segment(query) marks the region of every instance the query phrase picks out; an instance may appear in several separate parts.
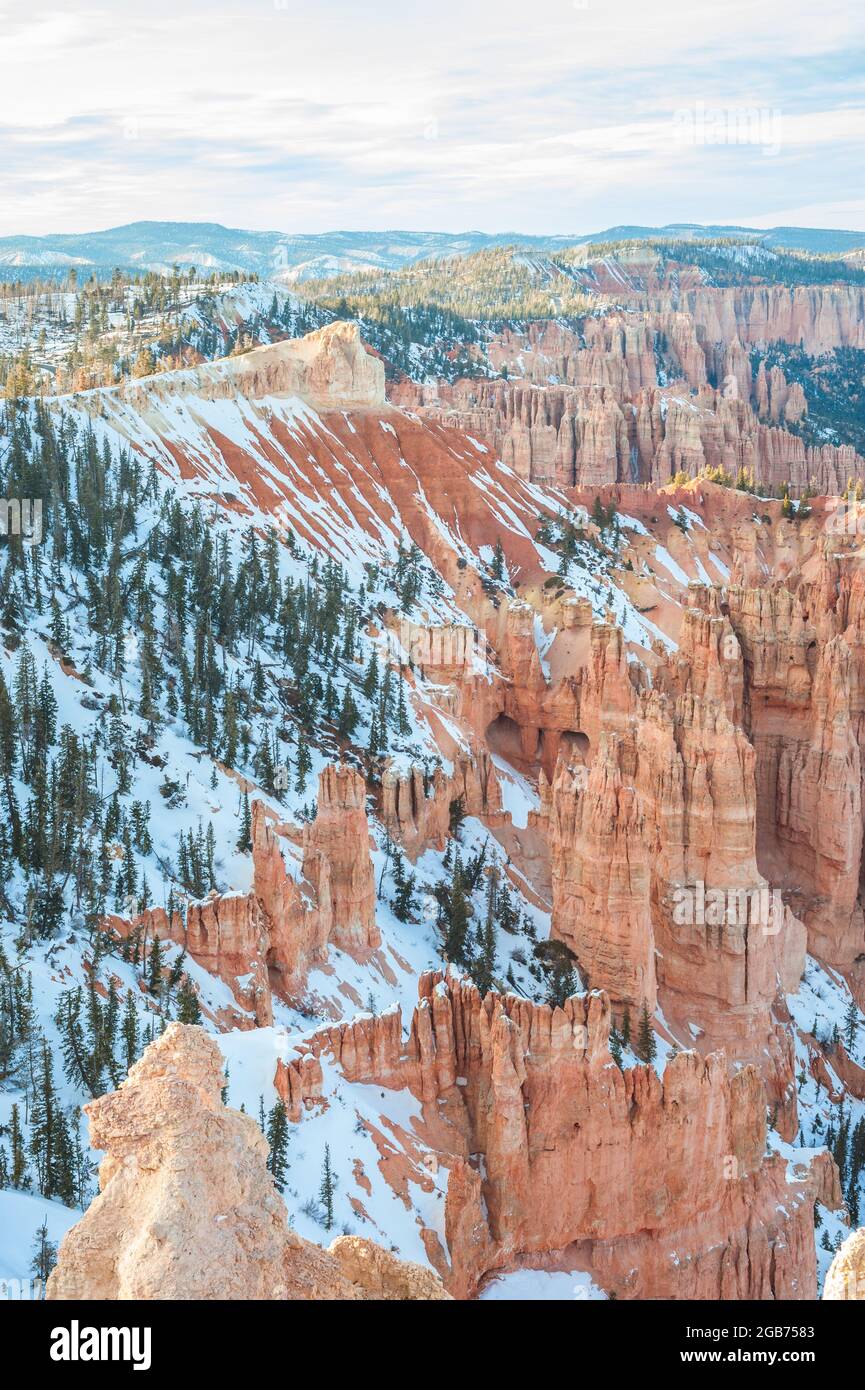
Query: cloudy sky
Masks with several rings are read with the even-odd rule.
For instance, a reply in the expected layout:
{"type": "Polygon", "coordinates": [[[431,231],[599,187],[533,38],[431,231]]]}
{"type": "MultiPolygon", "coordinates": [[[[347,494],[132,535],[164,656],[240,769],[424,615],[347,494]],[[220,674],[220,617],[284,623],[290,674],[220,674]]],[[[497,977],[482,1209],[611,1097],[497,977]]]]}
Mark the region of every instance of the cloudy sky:
{"type": "Polygon", "coordinates": [[[75,9],[0,1],[0,235],[91,230],[140,219],[217,221],[233,226],[309,233],[342,227],[578,233],[619,223],[685,221],[865,228],[865,7],[860,0],[617,0],[458,0],[374,0],[368,5],[330,0],[83,0],[75,9]]]}

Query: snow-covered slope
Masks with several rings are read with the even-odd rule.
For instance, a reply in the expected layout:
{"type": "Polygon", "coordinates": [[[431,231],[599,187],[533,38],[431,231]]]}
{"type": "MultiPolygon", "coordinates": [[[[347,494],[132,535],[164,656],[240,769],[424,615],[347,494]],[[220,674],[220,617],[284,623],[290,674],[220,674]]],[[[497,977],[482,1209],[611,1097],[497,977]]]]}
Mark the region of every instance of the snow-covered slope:
{"type": "MultiPolygon", "coordinates": [[[[412,628],[475,633],[472,674],[489,683],[508,681],[494,650],[506,647],[506,613],[521,595],[535,602],[534,641],[545,680],[574,659],[574,638],[552,616],[560,594],[621,625],[632,658],[676,645],[686,583],[724,572],[729,554],[696,512],[650,518],[650,500],[599,527],[571,495],[525,481],[471,437],[393,408],[380,392],[360,401],[351,384],[373,367],[353,360],[324,390],[317,372],[324,331],[301,351],[309,375],[285,377],[295,348],[265,348],[226,363],[7,409],[2,424],[5,477],[17,486],[54,488],[41,544],[7,549],[4,567],[2,673],[10,701],[22,715],[4,764],[6,807],[14,806],[37,857],[4,832],[2,995],[5,1009],[0,1098],[5,1190],[0,1195],[0,1277],[27,1278],[37,1228],[44,1216],[53,1242],[75,1216],[55,1195],[83,1204],[94,1191],[85,1119],[77,1147],[73,1127],[88,1090],[72,1042],[100,1055],[90,1090],[115,1086],[142,1045],[167,1019],[196,1012],[221,1037],[231,1102],[267,1120],[277,1102],[276,1067],[326,1021],[399,1008],[408,1021],[423,971],[442,966],[441,891],[453,882],[455,858],[480,866],[470,902],[476,927],[488,909],[483,867],[509,886],[510,914],[496,923],[488,966],[497,985],[540,1001],[556,986],[537,946],[549,935],[549,886],[526,853],[539,787],[499,751],[492,760],[502,808],[494,817],[468,816],[445,849],[428,848],[408,866],[382,821],[381,769],[451,773],[472,744],[470,722],[449,711],[446,676],[411,657],[412,628]],[[250,796],[299,832],[313,818],[317,773],[342,757],[370,774],[369,811],[380,949],[362,960],[334,947],[309,975],[303,998],[274,999],[272,1026],[253,1027],[230,984],[166,943],[155,975],[151,948],[123,945],[103,929],[107,915],[250,892],[253,869],[243,821],[250,796]],[[47,1089],[45,1056],[53,1058],[53,1103],[66,1117],[73,1174],[71,1186],[40,1172],[39,1109],[47,1089]],[[27,1177],[12,1183],[13,1105],[27,1177]],[[413,875],[414,904],[399,906],[399,872],[413,875]],[[43,824],[53,786],[61,813],[43,824]],[[69,1023],[79,989],[80,1028],[69,1023]],[[349,695],[356,713],[339,727],[349,695]]],[[[408,1259],[428,1260],[420,1228],[443,1234],[444,1181],[419,1130],[417,1104],[407,1092],[350,1082],[325,1058],[322,1103],[291,1130],[283,1179],[285,1201],[300,1233],[325,1238],[319,1183],[326,1145],[336,1172],[335,1225],[373,1236],[408,1259]]],[[[844,1027],[851,1003],[843,985],[813,964],[791,1009],[798,1024],[844,1027]]],[[[580,1275],[520,1273],[492,1287],[488,1296],[559,1297],[599,1296],[580,1275]]],[[[799,1092],[804,1146],[823,1142],[829,1103],[806,1077],[799,1092]]],[[[286,871],[302,879],[301,851],[286,840],[286,871]]],[[[855,1129],[865,1105],[851,1099],[848,1114],[855,1129]]],[[[0,698],[0,745],[11,724],[0,698]]],[[[860,1064],[865,1028],[856,1014],[860,1064]]]]}

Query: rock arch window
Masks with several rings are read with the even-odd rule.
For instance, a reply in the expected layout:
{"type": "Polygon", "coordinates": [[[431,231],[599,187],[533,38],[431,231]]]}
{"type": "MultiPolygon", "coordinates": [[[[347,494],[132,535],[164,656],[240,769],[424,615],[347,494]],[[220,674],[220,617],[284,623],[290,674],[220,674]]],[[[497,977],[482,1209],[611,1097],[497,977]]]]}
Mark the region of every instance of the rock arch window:
{"type": "Polygon", "coordinates": [[[547,777],[552,781],[557,765],[560,761],[569,766],[588,766],[591,754],[590,738],[582,731],[577,729],[565,730],[548,729],[542,731],[539,752],[539,760],[547,777]]]}
{"type": "Polygon", "coordinates": [[[489,725],[487,731],[487,741],[491,750],[510,763],[519,764],[524,760],[523,747],[520,727],[511,717],[500,713],[489,725]]]}
{"type": "Polygon", "coordinates": [[[587,763],[591,749],[590,741],[587,735],[581,731],[564,731],[561,735],[559,743],[559,756],[569,762],[587,763]]]}

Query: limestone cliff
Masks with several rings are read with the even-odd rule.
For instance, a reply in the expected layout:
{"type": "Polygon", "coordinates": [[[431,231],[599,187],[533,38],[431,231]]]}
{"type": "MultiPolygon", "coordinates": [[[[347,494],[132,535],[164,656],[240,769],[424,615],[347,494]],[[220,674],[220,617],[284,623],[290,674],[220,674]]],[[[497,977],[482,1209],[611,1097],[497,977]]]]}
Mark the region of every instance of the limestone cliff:
{"type": "Polygon", "coordinates": [[[384,367],[381,359],[368,352],[361,340],[357,324],[337,321],[298,339],[255,348],[246,353],[195,368],[127,382],[110,393],[133,408],[143,417],[158,416],[173,396],[193,395],[205,400],[240,398],[257,400],[270,396],[295,396],[319,409],[376,408],[384,406],[384,367]]]}

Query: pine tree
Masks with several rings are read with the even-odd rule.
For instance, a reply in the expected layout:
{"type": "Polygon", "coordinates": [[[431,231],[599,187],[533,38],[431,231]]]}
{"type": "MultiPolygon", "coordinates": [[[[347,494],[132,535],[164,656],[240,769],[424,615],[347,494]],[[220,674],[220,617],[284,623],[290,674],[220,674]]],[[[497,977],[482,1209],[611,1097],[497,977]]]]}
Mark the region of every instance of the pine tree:
{"type": "Polygon", "coordinates": [[[59,1103],[54,1080],[52,1055],[47,1040],[43,1038],[38,1072],[31,1114],[30,1145],[36,1167],[39,1190],[46,1197],[57,1197],[69,1203],[74,1193],[71,1146],[67,1122],[59,1103]]]}
{"type": "Polygon", "coordinates": [[[849,1177],[848,1165],[851,1157],[850,1113],[842,1100],[838,1116],[838,1129],[836,1135],[827,1134],[827,1145],[832,1153],[843,1182],[849,1177]]]}
{"type": "Polygon", "coordinates": [[[417,905],[415,894],[415,877],[413,873],[406,871],[401,854],[397,853],[394,860],[393,877],[395,893],[392,903],[394,914],[400,922],[408,922],[417,905]]]}
{"type": "Polygon", "coordinates": [[[362,683],[362,691],[364,696],[368,699],[372,699],[378,690],[379,684],[379,671],[376,653],[372,651],[362,683]]]}
{"type": "Polygon", "coordinates": [[[178,992],[177,1009],[177,1020],[184,1024],[201,1024],[202,1018],[197,996],[188,976],[183,974],[178,992]]]}
{"type": "Polygon", "coordinates": [[[381,755],[381,735],[378,712],[374,708],[370,722],[370,729],[367,750],[370,763],[374,764],[377,763],[381,755]]]}
{"type": "Polygon", "coordinates": [[[209,820],[205,837],[205,857],[204,868],[208,889],[216,890],[216,876],[215,865],[216,843],[215,832],[213,822],[209,820]]]}
{"type": "Polygon", "coordinates": [[[656,1042],[646,1001],[643,1001],[638,1028],[637,1042],[635,1050],[640,1060],[645,1063],[651,1063],[656,1055],[656,1042]]]}
{"type": "Polygon", "coordinates": [[[237,712],[237,701],[234,691],[228,689],[225,693],[223,705],[223,717],[222,754],[223,760],[228,767],[234,768],[237,762],[238,740],[239,734],[237,712]]]}
{"type": "Polygon", "coordinates": [[[352,694],[350,686],[346,684],[339,712],[337,726],[339,735],[344,738],[351,738],[357,727],[360,717],[358,708],[352,694]]]}
{"type": "Polygon", "coordinates": [[[13,785],[18,759],[19,718],[13,705],[5,679],[0,671],[0,781],[3,787],[9,831],[9,842],[11,853],[17,857],[21,852],[20,833],[20,816],[13,785]]]}
{"type": "Polygon", "coordinates": [[[489,877],[484,921],[478,945],[478,953],[474,969],[475,982],[481,994],[486,994],[494,985],[496,953],[496,924],[497,876],[494,870],[489,877]]]}
{"type": "Polygon", "coordinates": [[[252,851],[251,826],[251,816],[248,793],[244,791],[243,795],[241,821],[236,847],[237,851],[244,853],[252,851]]]}
{"type": "Polygon", "coordinates": [[[858,1227],[860,1223],[860,1216],[859,1181],[858,1174],[855,1175],[851,1174],[846,1195],[846,1201],[850,1218],[851,1227],[858,1227]]]}
{"type": "Polygon", "coordinates": [[[465,819],[465,812],[462,798],[452,799],[449,805],[449,835],[458,839],[459,832],[465,819]]]}
{"type": "Polygon", "coordinates": [[[25,1190],[30,1188],[31,1182],[27,1166],[27,1160],[20,1120],[20,1114],[18,1104],[13,1104],[11,1108],[10,1121],[10,1161],[9,1165],[10,1183],[13,1188],[25,1190]]]}
{"type": "Polygon", "coordinates": [[[184,948],[176,958],[169,972],[166,993],[168,1000],[175,989],[179,986],[184,975],[184,967],[186,959],[186,952],[184,948]]]}
{"type": "Polygon", "coordinates": [[[106,1071],[114,1089],[118,1086],[121,1079],[115,1055],[119,1029],[119,1002],[116,981],[113,976],[109,980],[108,991],[101,1017],[102,1029],[99,1044],[98,1062],[100,1068],[106,1071]]]}
{"type": "Polygon", "coordinates": [[[493,576],[496,580],[503,581],[506,577],[504,553],[501,538],[497,537],[492,565],[492,572],[493,576]]]}
{"type": "Polygon", "coordinates": [[[496,908],[498,924],[501,930],[512,935],[516,931],[519,924],[519,916],[514,907],[508,885],[506,881],[497,889],[496,898],[496,908]]]}
{"type": "Polygon", "coordinates": [[[37,1230],[34,1237],[32,1251],[31,1272],[34,1277],[40,1281],[43,1289],[56,1264],[57,1258],[57,1246],[48,1239],[47,1215],[42,1224],[37,1230]]]}
{"type": "Polygon", "coordinates": [[[397,731],[401,737],[407,737],[411,732],[412,727],[407,713],[405,692],[406,684],[403,674],[404,667],[400,667],[400,676],[397,683],[398,687],[396,719],[397,731]]]}
{"type": "Polygon", "coordinates": [[[86,1039],[81,1018],[82,990],[78,987],[61,994],[55,1020],[60,1038],[61,1051],[66,1079],[74,1086],[88,1090],[92,1097],[97,1093],[94,1083],[93,1050],[86,1039]]]}
{"type": "Polygon", "coordinates": [[[267,1166],[273,1177],[275,1185],[280,1192],[284,1190],[287,1167],[288,1143],[288,1126],[285,1106],[281,1100],[277,1100],[269,1113],[266,1136],[269,1147],[267,1166]]]}
{"type": "Polygon", "coordinates": [[[163,951],[160,939],[154,935],[149,955],[147,971],[147,986],[149,991],[154,998],[161,999],[163,984],[163,951]]]}
{"type": "Polygon", "coordinates": [[[139,1049],[139,1037],[137,1016],[134,997],[131,991],[127,991],[126,999],[121,1026],[121,1033],[124,1061],[127,1072],[138,1059],[139,1049]]]}
{"type": "Polygon", "coordinates": [[[330,1231],[334,1223],[334,1205],[335,1181],[331,1165],[330,1150],[329,1146],[326,1142],[325,1146],[319,1197],[324,1213],[324,1225],[326,1230],[330,1231]]]}
{"type": "Polygon", "coordinates": [[[103,1046],[102,1041],[104,1024],[102,1003],[96,987],[96,979],[91,972],[86,995],[86,1024],[88,1083],[92,1095],[100,1094],[105,1090],[103,1074],[103,1046]]]}
{"type": "Polygon", "coordinates": [[[299,795],[304,794],[307,778],[311,769],[312,763],[307,741],[299,737],[296,757],[295,778],[295,792],[299,795]]]}
{"type": "Polygon", "coordinates": [[[579,991],[579,981],[569,957],[563,952],[554,959],[548,980],[546,1002],[552,1007],[563,1007],[567,999],[579,991]]]}
{"type": "Polygon", "coordinates": [[[858,1026],[858,1009],[855,1000],[851,997],[845,1014],[844,1025],[844,1031],[845,1047],[848,1053],[852,1052],[854,1048],[858,1026]]]}
{"type": "Polygon", "coordinates": [[[452,887],[443,904],[446,924],[444,951],[448,960],[462,966],[467,964],[467,947],[470,912],[470,905],[467,897],[462,867],[458,862],[454,869],[452,887]]]}

